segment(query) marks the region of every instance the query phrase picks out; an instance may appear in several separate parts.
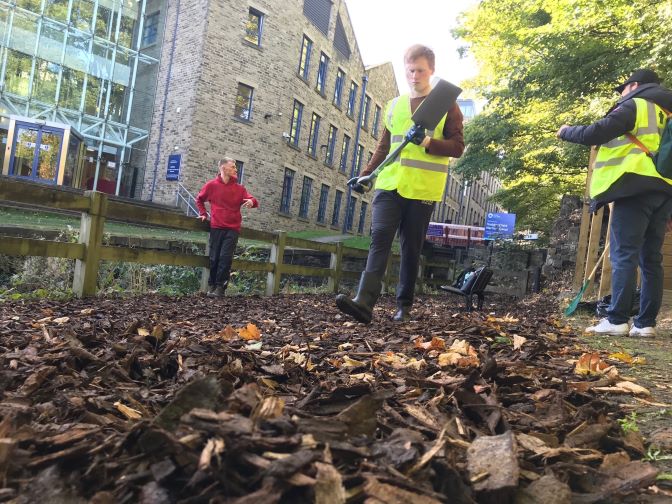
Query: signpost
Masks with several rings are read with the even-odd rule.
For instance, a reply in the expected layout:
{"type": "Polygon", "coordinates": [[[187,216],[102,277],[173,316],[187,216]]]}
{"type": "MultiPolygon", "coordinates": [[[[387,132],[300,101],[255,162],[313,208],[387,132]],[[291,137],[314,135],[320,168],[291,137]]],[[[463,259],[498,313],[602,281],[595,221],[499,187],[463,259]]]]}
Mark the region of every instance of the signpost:
{"type": "Polygon", "coordinates": [[[181,154],[173,154],[169,155],[166,175],[166,181],[178,181],[179,177],[181,161],[181,154]]]}
{"type": "Polygon", "coordinates": [[[512,238],[515,226],[516,214],[504,213],[488,213],[486,218],[484,236],[484,240],[490,240],[506,238],[512,238]]]}

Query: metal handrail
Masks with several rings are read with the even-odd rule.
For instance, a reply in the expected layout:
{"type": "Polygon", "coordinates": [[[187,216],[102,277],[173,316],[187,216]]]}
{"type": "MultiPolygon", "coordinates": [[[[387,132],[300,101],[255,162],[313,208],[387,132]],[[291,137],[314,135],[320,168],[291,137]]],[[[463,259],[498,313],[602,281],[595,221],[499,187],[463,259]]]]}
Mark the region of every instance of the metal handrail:
{"type": "MultiPolygon", "coordinates": [[[[195,203],[196,199],[182,183],[178,181],[178,190],[176,196],[177,197],[176,206],[182,207],[181,202],[183,202],[186,206],[186,215],[190,216],[191,215],[198,216],[200,213],[197,208],[195,203]]],[[[208,217],[210,216],[208,211],[208,217]]]]}

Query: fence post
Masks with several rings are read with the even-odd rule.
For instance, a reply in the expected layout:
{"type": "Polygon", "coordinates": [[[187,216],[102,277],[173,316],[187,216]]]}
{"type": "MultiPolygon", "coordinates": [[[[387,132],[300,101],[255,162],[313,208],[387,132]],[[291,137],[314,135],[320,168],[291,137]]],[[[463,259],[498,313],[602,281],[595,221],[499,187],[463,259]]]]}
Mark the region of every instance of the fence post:
{"type": "Polygon", "coordinates": [[[268,273],[267,278],[266,295],[269,296],[278,294],[280,290],[280,285],[282,273],[282,268],[287,235],[285,231],[277,231],[277,243],[272,244],[269,261],[273,266],[273,271],[268,273]]]}
{"type": "Polygon", "coordinates": [[[334,293],[338,293],[340,285],[342,267],[343,247],[343,243],[338,241],[335,245],[335,252],[332,252],[330,256],[330,265],[331,273],[327,285],[328,290],[334,293]]]}
{"type": "Polygon", "coordinates": [[[90,206],[88,212],[82,212],[79,237],[79,243],[85,245],[84,258],[76,260],[73,282],[73,291],[77,297],[83,297],[95,295],[97,286],[97,279],[104,226],[108,200],[106,194],[95,191],[86,191],[85,195],[90,198],[90,206]]]}
{"type": "MultiPolygon", "coordinates": [[[[210,271],[209,267],[205,267],[201,269],[201,274],[200,287],[199,285],[200,292],[207,292],[209,284],[210,271]]],[[[210,241],[209,236],[205,248],[205,254],[209,259],[210,247],[210,241]]]]}
{"type": "Polygon", "coordinates": [[[425,265],[426,261],[424,256],[421,256],[419,261],[418,270],[417,276],[416,289],[419,294],[424,294],[425,291],[424,286],[424,279],[425,265]]]}

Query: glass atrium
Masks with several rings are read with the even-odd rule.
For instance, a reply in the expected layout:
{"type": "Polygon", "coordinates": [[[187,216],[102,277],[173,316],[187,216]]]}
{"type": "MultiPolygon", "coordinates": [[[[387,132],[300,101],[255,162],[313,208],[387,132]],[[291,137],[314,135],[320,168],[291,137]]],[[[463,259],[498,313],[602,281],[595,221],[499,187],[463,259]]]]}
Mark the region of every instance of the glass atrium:
{"type": "Polygon", "coordinates": [[[4,147],[0,164],[3,174],[45,182],[97,190],[128,197],[139,197],[144,173],[147,141],[153,108],[161,38],[158,33],[159,0],[0,0],[0,133],[4,147]]]}

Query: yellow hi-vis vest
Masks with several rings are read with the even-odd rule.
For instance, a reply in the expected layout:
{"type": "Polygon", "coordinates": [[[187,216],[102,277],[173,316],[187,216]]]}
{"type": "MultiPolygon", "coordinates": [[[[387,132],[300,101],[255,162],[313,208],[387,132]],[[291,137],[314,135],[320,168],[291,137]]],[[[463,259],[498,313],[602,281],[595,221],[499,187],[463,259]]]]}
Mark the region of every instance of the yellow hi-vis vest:
{"type": "MultiPolygon", "coordinates": [[[[672,186],[672,180],[661,176],[656,170],[653,160],[637,145],[629,139],[626,135],[622,135],[600,146],[595,162],[590,187],[590,198],[606,202],[610,201],[608,192],[612,185],[622,176],[627,173],[643,176],[660,178],[672,186]]],[[[633,98],[636,105],[636,119],[634,128],[629,132],[653,153],[658,151],[662,132],[665,125],[666,115],[659,106],[652,102],[639,98],[633,98]]]]}
{"type": "MultiPolygon", "coordinates": [[[[399,157],[384,169],[377,178],[375,189],[396,190],[404,198],[427,201],[441,201],[443,194],[448,174],[450,157],[428,155],[423,147],[410,143],[401,152],[399,157]]],[[[405,135],[414,124],[411,118],[410,95],[402,95],[388,102],[385,112],[385,124],[391,135],[390,153],[403,142],[405,135]]],[[[447,116],[443,116],[434,131],[427,131],[427,135],[433,138],[442,139],[444,126],[447,116]]]]}

